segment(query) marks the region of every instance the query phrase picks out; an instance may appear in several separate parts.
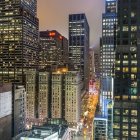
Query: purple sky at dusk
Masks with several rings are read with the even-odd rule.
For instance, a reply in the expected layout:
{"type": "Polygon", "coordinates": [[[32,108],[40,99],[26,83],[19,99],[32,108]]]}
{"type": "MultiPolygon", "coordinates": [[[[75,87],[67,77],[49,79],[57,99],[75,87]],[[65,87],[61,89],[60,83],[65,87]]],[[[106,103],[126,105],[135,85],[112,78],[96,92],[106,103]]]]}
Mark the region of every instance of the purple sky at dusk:
{"type": "Polygon", "coordinates": [[[40,27],[39,26],[40,30],[56,30],[62,34],[64,36],[68,38],[68,16],[69,14],[78,13],[86,13],[87,18],[90,28],[90,46],[93,47],[97,47],[99,43],[99,37],[101,37],[102,14],[104,11],[104,1],[106,0],[37,0],[38,2],[38,15],[40,27]]]}

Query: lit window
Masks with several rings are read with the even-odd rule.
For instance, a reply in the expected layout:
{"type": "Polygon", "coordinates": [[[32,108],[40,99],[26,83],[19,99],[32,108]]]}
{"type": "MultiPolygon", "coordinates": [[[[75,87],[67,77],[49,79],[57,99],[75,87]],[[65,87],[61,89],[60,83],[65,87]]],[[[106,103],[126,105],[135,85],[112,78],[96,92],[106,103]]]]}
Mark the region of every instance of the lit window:
{"type": "Polygon", "coordinates": [[[131,26],[131,31],[137,31],[137,26],[131,26]]]}
{"type": "Polygon", "coordinates": [[[123,31],[128,31],[128,26],[123,26],[123,31]]]}
{"type": "Polygon", "coordinates": [[[123,67],[123,72],[128,72],[129,68],[128,70],[128,67],[123,67]]]}
{"type": "Polygon", "coordinates": [[[131,72],[136,73],[137,71],[137,67],[132,67],[131,70],[131,72]]]}

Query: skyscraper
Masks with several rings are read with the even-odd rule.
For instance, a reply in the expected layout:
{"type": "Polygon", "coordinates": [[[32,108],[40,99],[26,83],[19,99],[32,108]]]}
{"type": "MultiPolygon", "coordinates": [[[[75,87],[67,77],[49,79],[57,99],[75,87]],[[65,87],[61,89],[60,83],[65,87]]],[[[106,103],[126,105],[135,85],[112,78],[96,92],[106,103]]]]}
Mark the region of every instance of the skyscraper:
{"type": "Polygon", "coordinates": [[[65,76],[65,81],[64,85],[65,93],[65,119],[69,124],[77,126],[77,124],[80,120],[81,108],[80,110],[81,102],[81,95],[82,83],[80,73],[76,71],[68,71],[65,76]]]}
{"type": "Polygon", "coordinates": [[[113,100],[114,84],[114,80],[113,76],[114,74],[113,67],[114,69],[115,55],[115,31],[117,20],[117,13],[116,15],[117,9],[117,0],[106,0],[105,3],[105,12],[102,16],[102,35],[100,51],[101,73],[101,79],[100,77],[101,86],[100,103],[102,111],[102,115],[106,117],[107,117],[108,125],[108,140],[112,140],[113,139],[113,100]],[[110,105],[111,103],[112,105],[110,105]],[[110,106],[112,107],[109,107],[110,106]]]}
{"type": "Polygon", "coordinates": [[[23,81],[23,73],[28,69],[35,69],[37,66],[37,59],[38,39],[38,20],[36,16],[37,0],[29,0],[11,0],[3,1],[4,0],[0,1],[0,53],[0,82],[11,82],[22,83],[23,81]]]}
{"type": "Polygon", "coordinates": [[[75,70],[77,70],[81,72],[82,79],[84,82],[85,88],[88,88],[89,76],[89,26],[87,21],[86,16],[85,14],[72,14],[70,15],[69,16],[69,58],[72,63],[73,63],[75,70]]]}
{"type": "Polygon", "coordinates": [[[113,79],[113,69],[115,58],[115,50],[114,52],[115,46],[115,30],[117,18],[116,13],[117,4],[116,0],[106,0],[106,10],[104,14],[102,16],[102,41],[100,50],[101,58],[100,57],[101,65],[101,93],[104,98],[113,99],[113,89],[112,85],[113,79]]]}
{"type": "Polygon", "coordinates": [[[115,84],[114,97],[115,101],[114,106],[114,140],[120,140],[124,139],[133,140],[139,140],[140,138],[140,105],[140,70],[139,72],[140,66],[140,13],[140,0],[118,0],[118,13],[117,42],[115,60],[116,58],[115,67],[115,84]]]}
{"type": "Polygon", "coordinates": [[[66,63],[68,63],[68,40],[58,32],[55,30],[50,31],[46,30],[48,31],[40,31],[40,47],[39,58],[39,62],[40,68],[43,68],[47,66],[58,65],[62,65],[66,63]]]}

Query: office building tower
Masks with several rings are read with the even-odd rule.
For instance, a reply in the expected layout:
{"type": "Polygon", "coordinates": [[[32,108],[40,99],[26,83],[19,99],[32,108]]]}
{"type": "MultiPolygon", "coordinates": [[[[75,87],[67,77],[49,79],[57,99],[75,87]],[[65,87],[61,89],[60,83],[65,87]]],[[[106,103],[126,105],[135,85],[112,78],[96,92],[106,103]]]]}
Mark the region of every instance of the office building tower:
{"type": "Polygon", "coordinates": [[[50,73],[48,72],[41,72],[40,70],[39,74],[38,85],[38,97],[39,101],[37,102],[39,102],[38,107],[38,114],[40,119],[42,119],[49,118],[51,113],[51,94],[50,90],[51,90],[50,82],[51,82],[50,80],[51,76],[50,78],[50,73]]]}
{"type": "Polygon", "coordinates": [[[115,30],[117,18],[116,13],[116,8],[117,3],[116,0],[106,0],[106,10],[104,14],[102,16],[102,36],[100,52],[101,58],[100,56],[101,68],[101,93],[104,98],[111,99],[113,99],[113,88],[112,84],[113,80],[113,70],[115,58],[115,50],[114,52],[115,46],[115,30]]]}
{"type": "Polygon", "coordinates": [[[61,118],[65,116],[62,116],[62,110],[64,110],[64,108],[62,108],[62,102],[63,104],[62,99],[63,95],[64,97],[62,90],[63,92],[63,85],[62,81],[63,75],[62,73],[58,71],[59,72],[53,72],[52,75],[52,84],[51,89],[52,93],[51,98],[51,106],[52,104],[51,109],[51,117],[54,118],[61,118]]]}
{"type": "Polygon", "coordinates": [[[12,85],[10,84],[2,84],[4,85],[0,85],[0,139],[5,140],[10,140],[12,136],[11,133],[12,135],[12,85]]]}
{"type": "Polygon", "coordinates": [[[38,42],[38,20],[36,16],[37,0],[27,1],[29,0],[5,0],[7,1],[1,0],[0,3],[0,47],[0,82],[9,82],[22,83],[23,81],[23,73],[28,69],[36,69],[38,62],[37,58],[38,42]]]}
{"type": "Polygon", "coordinates": [[[29,124],[30,126],[30,121],[31,123],[33,119],[34,120],[35,117],[36,119],[37,110],[38,112],[37,108],[37,104],[38,100],[37,102],[38,97],[37,96],[37,92],[36,88],[37,86],[36,82],[37,72],[35,71],[27,71],[25,77],[26,79],[25,80],[26,90],[27,96],[26,100],[27,99],[26,103],[27,107],[26,114],[26,126],[27,128],[29,124]]]}
{"type": "Polygon", "coordinates": [[[40,49],[39,54],[39,62],[40,68],[43,68],[47,66],[57,65],[61,65],[67,63],[68,63],[68,40],[58,32],[55,30],[50,31],[46,30],[48,31],[40,31],[40,46],[39,51],[40,49]]]}
{"type": "Polygon", "coordinates": [[[89,75],[89,26],[86,17],[86,15],[82,13],[83,14],[73,14],[69,15],[69,58],[70,60],[73,64],[76,71],[80,71],[82,78],[82,79],[84,82],[84,88],[88,89],[89,75]]]}
{"type": "Polygon", "coordinates": [[[107,117],[108,125],[108,140],[112,140],[113,138],[113,102],[114,84],[114,80],[113,75],[114,77],[114,72],[115,54],[115,35],[117,19],[117,13],[116,15],[117,9],[117,0],[106,0],[105,3],[105,12],[102,16],[102,35],[100,51],[101,73],[100,83],[101,87],[100,94],[100,104],[102,112],[102,115],[107,117]],[[110,112],[106,114],[107,110],[106,109],[108,105],[108,100],[110,103],[112,108],[109,109],[109,111],[110,112]]]}
{"type": "Polygon", "coordinates": [[[24,86],[19,86],[13,85],[12,94],[12,137],[13,137],[25,131],[25,125],[26,119],[25,121],[26,109],[26,92],[24,86]]]}
{"type": "Polygon", "coordinates": [[[65,75],[64,89],[65,93],[65,121],[66,119],[69,124],[74,124],[75,126],[78,124],[76,123],[80,121],[80,117],[81,109],[80,111],[81,105],[81,94],[82,84],[80,73],[76,71],[68,71],[65,75]]]}
{"type": "Polygon", "coordinates": [[[52,73],[52,79],[51,92],[52,90],[51,97],[51,118],[63,118],[70,124],[68,125],[74,124],[72,125],[77,125],[77,121],[78,123],[80,119],[80,105],[81,95],[82,83],[80,73],[76,71],[65,71],[62,69],[60,70],[52,73]]]}
{"type": "Polygon", "coordinates": [[[115,60],[115,66],[114,97],[115,100],[114,107],[114,140],[120,140],[124,139],[133,140],[139,140],[140,138],[140,118],[140,84],[140,70],[139,72],[140,66],[140,17],[140,0],[118,0],[118,13],[117,42],[115,60]]]}

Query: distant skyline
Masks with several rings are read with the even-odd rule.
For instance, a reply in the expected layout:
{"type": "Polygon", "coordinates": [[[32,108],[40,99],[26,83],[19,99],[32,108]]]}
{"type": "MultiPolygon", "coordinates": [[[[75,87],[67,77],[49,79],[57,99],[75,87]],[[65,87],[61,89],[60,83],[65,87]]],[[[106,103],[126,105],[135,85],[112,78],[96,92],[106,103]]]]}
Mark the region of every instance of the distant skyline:
{"type": "Polygon", "coordinates": [[[90,47],[94,47],[94,48],[99,46],[99,38],[101,37],[102,29],[102,14],[104,11],[105,4],[104,6],[104,4],[105,0],[63,0],[38,0],[38,9],[39,27],[40,31],[45,30],[56,30],[66,37],[67,39],[68,37],[68,15],[70,14],[81,13],[85,13],[87,17],[88,22],[90,27],[90,47]]]}

